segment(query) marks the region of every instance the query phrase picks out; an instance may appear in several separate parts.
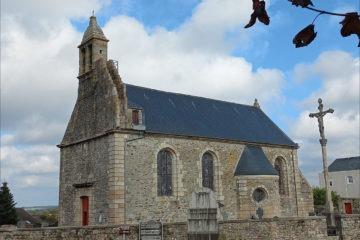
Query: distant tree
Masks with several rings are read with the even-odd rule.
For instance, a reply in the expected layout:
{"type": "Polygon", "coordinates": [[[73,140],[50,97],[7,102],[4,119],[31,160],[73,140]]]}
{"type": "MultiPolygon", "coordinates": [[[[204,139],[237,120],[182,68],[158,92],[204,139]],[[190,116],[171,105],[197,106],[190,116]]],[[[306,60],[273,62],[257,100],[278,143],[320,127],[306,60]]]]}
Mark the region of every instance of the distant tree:
{"type": "Polygon", "coordinates": [[[58,222],[58,209],[56,208],[52,209],[48,209],[42,212],[39,216],[40,219],[46,221],[51,225],[49,226],[57,226],[58,222]]]}
{"type": "Polygon", "coordinates": [[[13,196],[10,191],[9,187],[7,186],[7,182],[4,182],[1,188],[0,189],[0,225],[11,224],[16,224],[18,220],[15,208],[16,203],[14,201],[13,196]]]}
{"type": "MultiPolygon", "coordinates": [[[[316,187],[314,188],[313,189],[313,195],[314,205],[317,206],[322,206],[326,204],[326,192],[325,188],[316,187]]],[[[333,204],[335,208],[338,208],[339,197],[336,192],[332,191],[331,193],[332,199],[333,204]]]]}

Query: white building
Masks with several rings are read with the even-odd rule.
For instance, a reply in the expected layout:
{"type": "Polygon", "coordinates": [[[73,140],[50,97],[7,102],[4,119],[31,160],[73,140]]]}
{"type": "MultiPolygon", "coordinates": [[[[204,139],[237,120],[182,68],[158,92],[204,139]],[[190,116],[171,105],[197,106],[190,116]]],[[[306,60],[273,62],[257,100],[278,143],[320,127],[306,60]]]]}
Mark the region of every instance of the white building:
{"type": "MultiPolygon", "coordinates": [[[[356,156],[358,157],[340,158],[335,160],[328,168],[329,169],[330,185],[331,190],[334,191],[339,195],[341,199],[339,207],[341,212],[350,214],[351,213],[359,212],[360,210],[359,203],[360,205],[360,156],[356,156]]],[[[323,173],[319,173],[319,178],[320,186],[325,188],[323,173]]]]}

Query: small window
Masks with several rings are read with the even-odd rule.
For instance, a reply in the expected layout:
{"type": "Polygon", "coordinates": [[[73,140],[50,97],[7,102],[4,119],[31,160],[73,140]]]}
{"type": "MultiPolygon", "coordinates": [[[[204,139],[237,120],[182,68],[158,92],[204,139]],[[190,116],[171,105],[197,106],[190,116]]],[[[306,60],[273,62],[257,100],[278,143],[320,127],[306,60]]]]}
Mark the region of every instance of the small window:
{"type": "Polygon", "coordinates": [[[101,53],[99,54],[102,54],[102,50],[98,51],[101,53]]]}
{"type": "Polygon", "coordinates": [[[351,176],[347,176],[347,182],[348,184],[352,184],[353,182],[353,177],[351,176]]]}
{"type": "Polygon", "coordinates": [[[329,186],[333,186],[333,182],[331,180],[329,184],[331,185],[329,186]]]}
{"type": "Polygon", "coordinates": [[[135,125],[139,125],[139,111],[137,110],[133,110],[132,113],[132,124],[135,125]]]}
{"type": "Polygon", "coordinates": [[[82,63],[82,71],[85,72],[86,64],[86,58],[85,54],[86,54],[85,48],[83,48],[81,49],[82,63]]]}
{"type": "Polygon", "coordinates": [[[265,200],[267,195],[265,190],[262,188],[258,188],[254,190],[253,195],[252,195],[254,200],[259,203],[260,202],[264,200],[265,200]]]}
{"type": "Polygon", "coordinates": [[[92,67],[93,60],[92,51],[92,45],[90,45],[92,44],[88,45],[89,57],[89,64],[91,70],[92,67]]]}

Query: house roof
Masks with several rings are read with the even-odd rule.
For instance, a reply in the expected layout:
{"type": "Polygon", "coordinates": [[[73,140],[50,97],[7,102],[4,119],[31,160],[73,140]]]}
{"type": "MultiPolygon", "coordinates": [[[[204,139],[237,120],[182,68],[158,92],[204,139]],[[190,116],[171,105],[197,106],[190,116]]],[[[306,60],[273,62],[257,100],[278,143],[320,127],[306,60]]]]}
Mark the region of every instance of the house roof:
{"type": "Polygon", "coordinates": [[[35,217],[33,216],[24,209],[22,208],[16,208],[16,213],[18,217],[19,221],[27,221],[32,224],[35,225],[41,225],[41,221],[35,217]]]}
{"type": "Polygon", "coordinates": [[[143,108],[144,118],[144,122],[147,132],[201,137],[257,143],[263,143],[296,147],[298,146],[279,128],[275,124],[260,108],[252,106],[187,95],[161,91],[127,84],[126,87],[129,108],[143,108]]]}
{"type": "Polygon", "coordinates": [[[360,169],[360,156],[355,156],[357,157],[341,158],[337,159],[331,164],[330,164],[328,168],[329,172],[345,171],[358,170],[360,169]]]}
{"type": "Polygon", "coordinates": [[[247,175],[277,175],[277,173],[265,155],[261,147],[255,146],[250,146],[246,145],[236,167],[235,171],[234,176],[247,175]]]}

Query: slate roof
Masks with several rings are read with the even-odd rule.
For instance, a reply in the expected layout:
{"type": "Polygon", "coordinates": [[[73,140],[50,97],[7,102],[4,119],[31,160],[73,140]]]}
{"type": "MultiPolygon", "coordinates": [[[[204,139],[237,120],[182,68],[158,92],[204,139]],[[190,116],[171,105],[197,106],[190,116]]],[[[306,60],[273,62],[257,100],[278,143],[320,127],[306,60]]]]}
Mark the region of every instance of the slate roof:
{"type": "Polygon", "coordinates": [[[346,171],[356,170],[360,170],[360,156],[355,156],[357,157],[341,158],[337,159],[331,164],[330,164],[328,168],[329,172],[346,171]]]}
{"type": "Polygon", "coordinates": [[[41,225],[41,220],[33,216],[28,212],[25,209],[21,208],[16,208],[16,213],[19,221],[26,221],[31,224],[35,226],[40,227],[41,225]]]}
{"type": "Polygon", "coordinates": [[[265,155],[261,147],[255,146],[247,146],[249,145],[245,146],[244,150],[236,167],[235,171],[234,176],[247,175],[277,175],[277,173],[265,155]]]}
{"type": "Polygon", "coordinates": [[[137,108],[142,107],[144,114],[144,123],[147,132],[211,138],[229,140],[259,143],[264,143],[297,147],[297,144],[292,141],[283,131],[279,129],[261,109],[256,107],[217,100],[156,90],[127,84],[126,87],[129,107],[137,108]]]}

